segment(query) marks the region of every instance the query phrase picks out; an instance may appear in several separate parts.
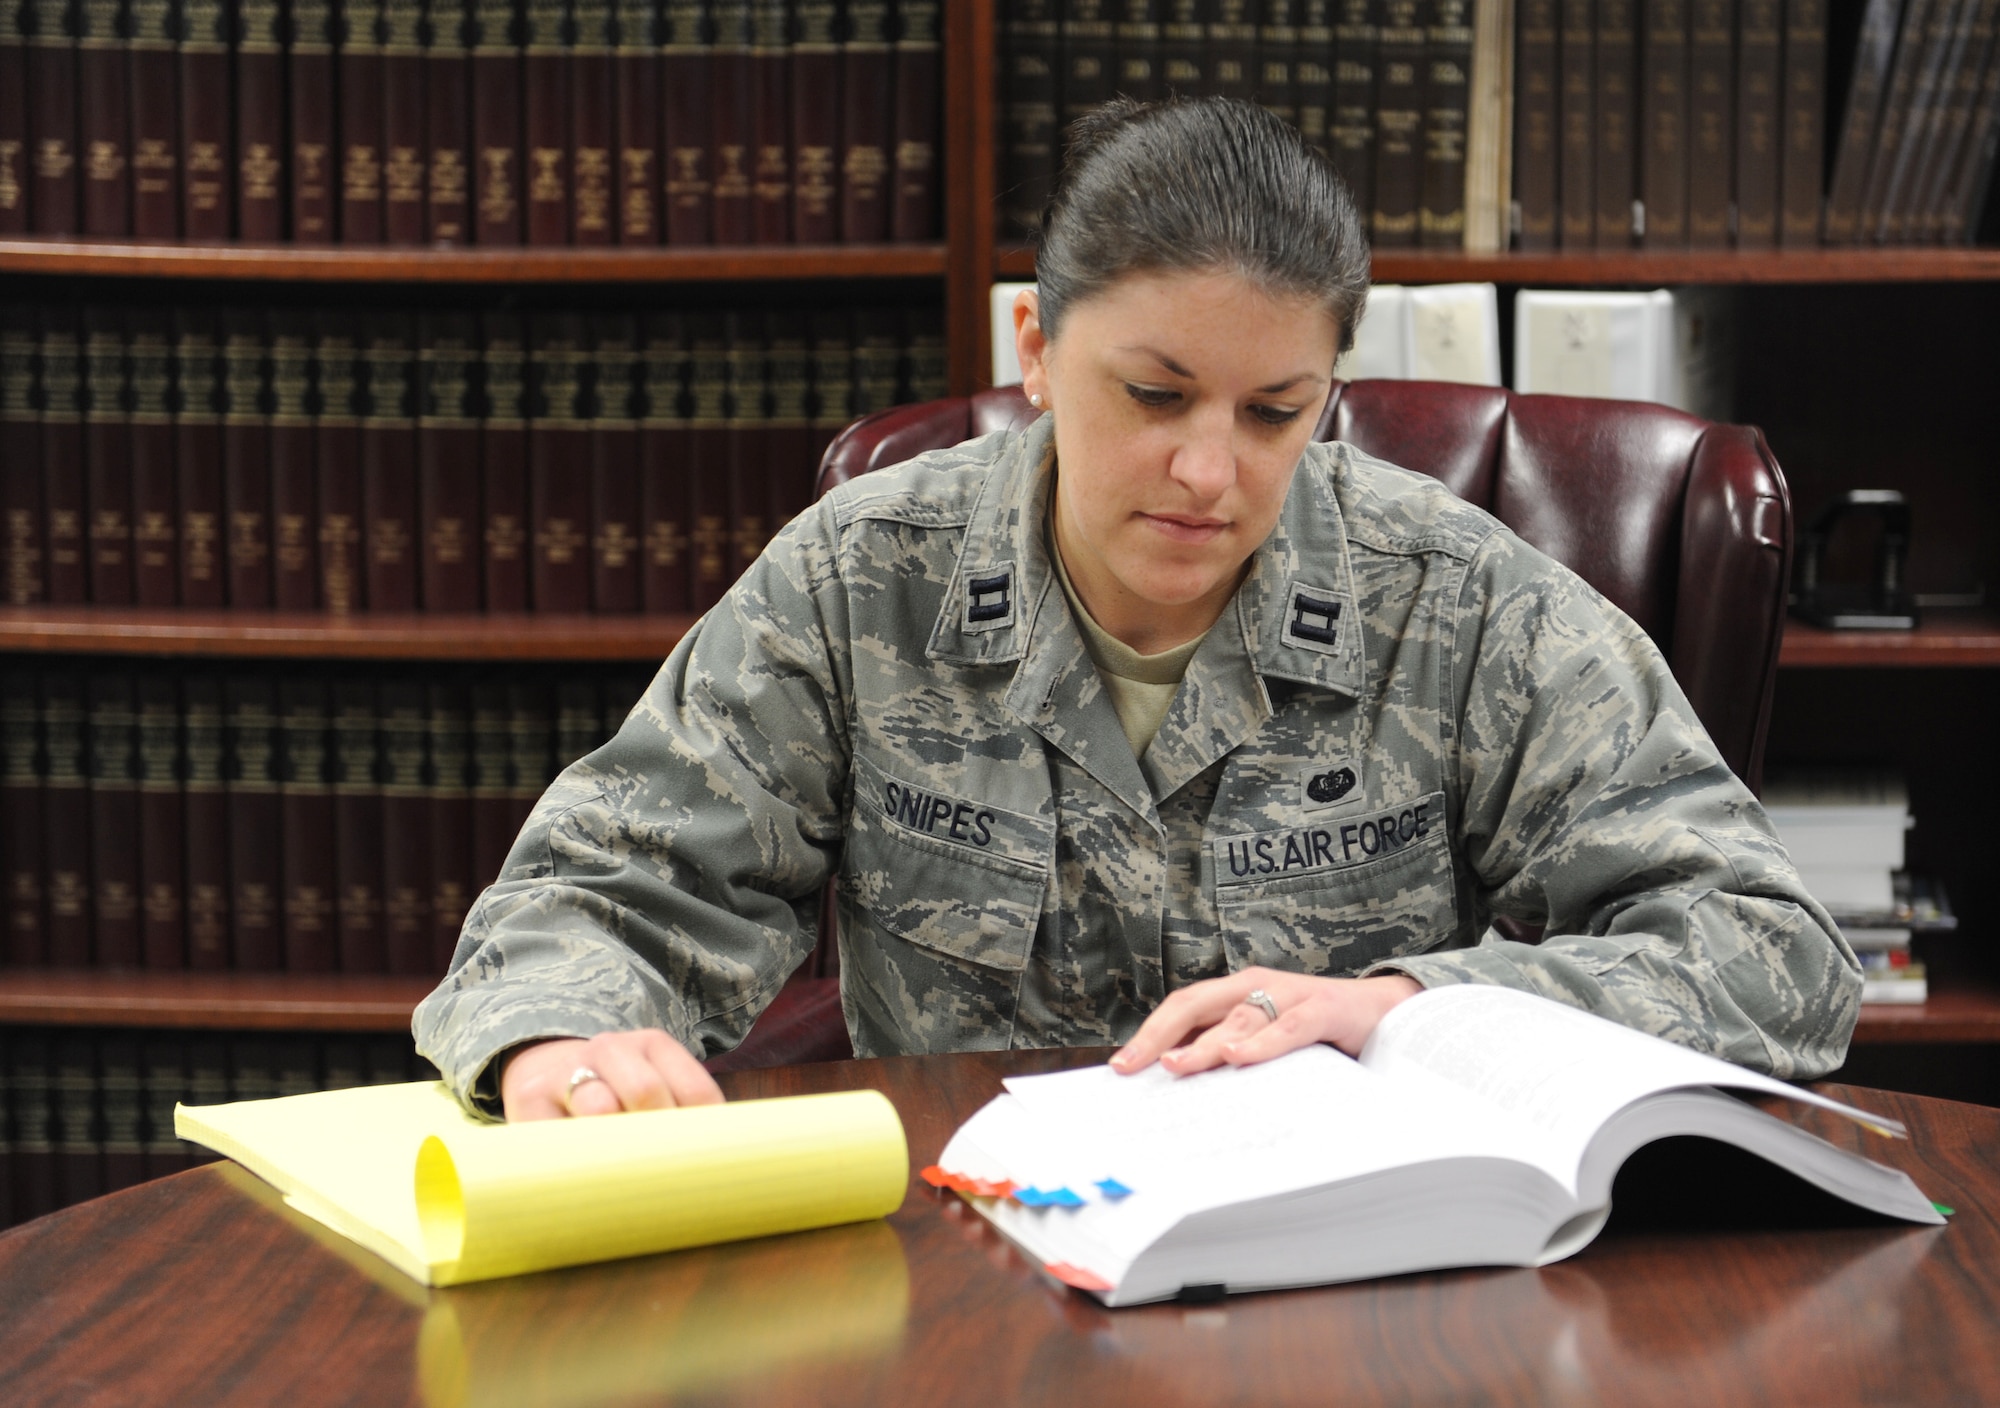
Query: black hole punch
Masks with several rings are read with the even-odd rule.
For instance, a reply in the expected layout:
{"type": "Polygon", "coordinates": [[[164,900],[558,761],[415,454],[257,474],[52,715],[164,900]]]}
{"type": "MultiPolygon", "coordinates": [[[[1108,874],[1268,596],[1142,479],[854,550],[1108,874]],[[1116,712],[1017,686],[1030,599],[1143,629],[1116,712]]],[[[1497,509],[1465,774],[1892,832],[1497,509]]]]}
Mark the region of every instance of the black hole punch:
{"type": "Polygon", "coordinates": [[[1325,645],[1336,645],[1338,640],[1338,623],[1342,609],[1341,601],[1313,597],[1302,591],[1294,595],[1291,633],[1302,639],[1325,645]]]}
{"type": "Polygon", "coordinates": [[[1011,571],[1004,571],[993,575],[970,578],[968,585],[970,601],[967,613],[968,622],[980,622],[1004,619],[1011,613],[1011,571]]]}

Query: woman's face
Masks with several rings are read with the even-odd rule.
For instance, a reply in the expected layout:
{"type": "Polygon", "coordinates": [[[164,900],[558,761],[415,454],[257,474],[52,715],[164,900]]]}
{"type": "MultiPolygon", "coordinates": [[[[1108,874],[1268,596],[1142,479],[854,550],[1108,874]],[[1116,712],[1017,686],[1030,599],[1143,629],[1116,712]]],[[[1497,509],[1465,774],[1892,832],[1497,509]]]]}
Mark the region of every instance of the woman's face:
{"type": "Polygon", "coordinates": [[[1340,333],[1334,317],[1318,302],[1273,297],[1232,272],[1158,272],[1132,275],[1068,309],[1057,341],[1042,336],[1035,293],[1022,293],[1014,313],[1025,389],[1054,415],[1057,469],[1054,517],[1056,540],[1072,582],[1097,624],[1141,653],[1154,653],[1193,638],[1213,624],[1236,589],[1246,562],[1275,526],[1294,471],[1326,401],[1340,333]]]}

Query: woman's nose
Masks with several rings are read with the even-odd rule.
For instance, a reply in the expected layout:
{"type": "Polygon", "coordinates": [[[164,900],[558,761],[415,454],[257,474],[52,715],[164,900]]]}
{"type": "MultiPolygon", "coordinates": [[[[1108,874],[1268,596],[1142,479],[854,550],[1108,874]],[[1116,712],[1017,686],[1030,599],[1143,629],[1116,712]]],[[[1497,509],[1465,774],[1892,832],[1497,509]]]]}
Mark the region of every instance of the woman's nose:
{"type": "Polygon", "coordinates": [[[1171,466],[1172,477],[1189,491],[1204,501],[1212,501],[1220,497],[1236,479],[1236,453],[1233,441],[1233,425],[1219,419],[1203,417],[1191,426],[1189,437],[1177,450],[1171,466]]]}

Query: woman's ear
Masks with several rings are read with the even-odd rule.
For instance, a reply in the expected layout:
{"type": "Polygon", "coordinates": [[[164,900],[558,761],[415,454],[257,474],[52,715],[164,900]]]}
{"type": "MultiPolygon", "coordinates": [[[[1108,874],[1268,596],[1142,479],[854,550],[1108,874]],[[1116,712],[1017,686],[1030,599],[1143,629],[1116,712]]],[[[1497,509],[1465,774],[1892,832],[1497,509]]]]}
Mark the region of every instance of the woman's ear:
{"type": "Polygon", "coordinates": [[[1031,288],[1017,294],[1012,308],[1017,354],[1022,372],[1023,390],[1038,408],[1046,410],[1053,407],[1046,364],[1050,346],[1041,328],[1038,293],[1031,288]]]}

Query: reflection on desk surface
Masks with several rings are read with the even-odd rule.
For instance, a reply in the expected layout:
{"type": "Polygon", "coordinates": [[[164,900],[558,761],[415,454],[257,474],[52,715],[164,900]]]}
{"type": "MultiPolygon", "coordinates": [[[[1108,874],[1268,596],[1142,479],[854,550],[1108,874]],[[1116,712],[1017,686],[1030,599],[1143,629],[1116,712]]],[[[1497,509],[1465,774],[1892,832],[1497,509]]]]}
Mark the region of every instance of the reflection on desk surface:
{"type": "Polygon", "coordinates": [[[836,1365],[852,1367],[893,1354],[901,1343],[909,1312],[910,1276],[900,1239],[890,1225],[876,1221],[575,1270],[431,1292],[417,1344],[417,1378],[427,1408],[512,1408],[565,1408],[694,1394],[825,1373],[836,1365]]]}
{"type": "Polygon", "coordinates": [[[1485,1381],[1491,1401],[1567,1406],[1815,1400],[1812,1384],[1829,1386],[1821,1402],[1847,1401],[1845,1386],[1872,1382],[1904,1336],[1908,1282],[1945,1228],[1838,1231],[1769,1278],[1766,1314],[1745,1316],[1742,1295],[1717,1294],[1716,1276],[1742,1276],[1743,1264],[1709,1270],[1683,1262],[1673,1285],[1632,1276],[1622,1248],[1604,1247],[1551,1267],[1400,1277],[1310,1298],[1278,1293],[1200,1307],[1149,1307],[1140,1313],[1072,1307],[1071,1323],[1100,1355],[1123,1360],[1134,1382],[1159,1376],[1135,1396],[1158,1408],[1238,1402],[1269,1343],[1303,1341],[1316,1327],[1323,1343],[1345,1347],[1321,1362],[1321,1401],[1461,1402],[1466,1384],[1485,1381]],[[1495,1364],[1513,1364],[1508,1385],[1490,1382],[1495,1364]]]}
{"type": "Polygon", "coordinates": [[[1795,1389],[1817,1377],[1846,1385],[1870,1380],[1869,1368],[1885,1361],[1904,1339],[1904,1318],[1913,1311],[1905,1291],[1912,1274],[1945,1228],[1830,1235],[1824,1263],[1813,1268],[1798,1267],[1763,1315],[1744,1316],[1740,1307],[1722,1309],[1697,1275],[1682,1273],[1679,1287],[1655,1279],[1640,1313],[1635,1288],[1599,1280],[1586,1260],[1543,1269],[1542,1284],[1559,1307],[1542,1361],[1546,1403],[1598,1404],[1619,1396],[1649,1403],[1664,1400],[1703,1401],[1695,1386],[1707,1381],[1725,1387],[1749,1382],[1758,1372],[1790,1363],[1795,1389]],[[1662,1315],[1662,1301],[1680,1313],[1662,1315]]]}

